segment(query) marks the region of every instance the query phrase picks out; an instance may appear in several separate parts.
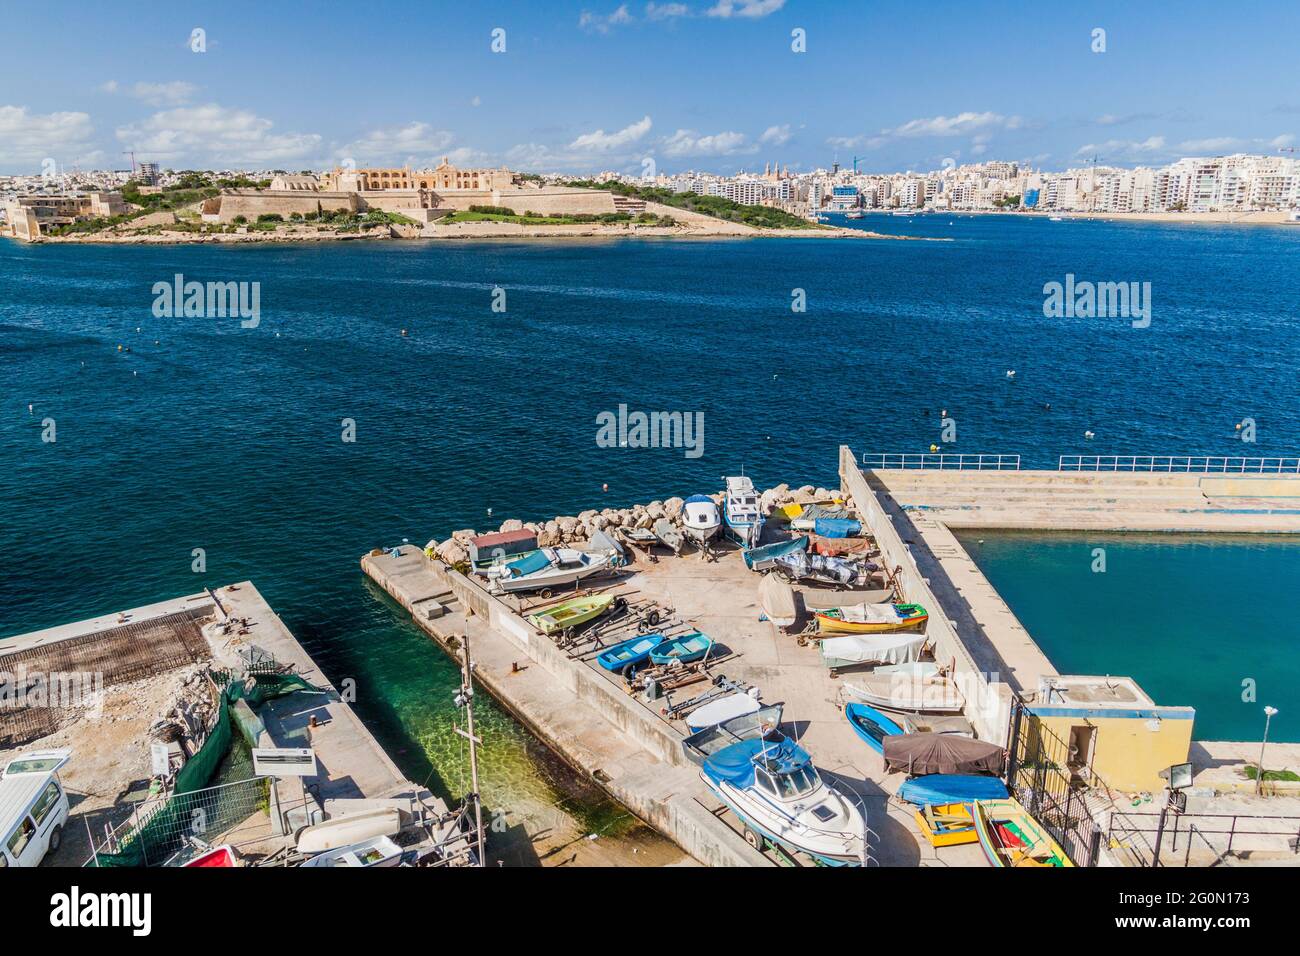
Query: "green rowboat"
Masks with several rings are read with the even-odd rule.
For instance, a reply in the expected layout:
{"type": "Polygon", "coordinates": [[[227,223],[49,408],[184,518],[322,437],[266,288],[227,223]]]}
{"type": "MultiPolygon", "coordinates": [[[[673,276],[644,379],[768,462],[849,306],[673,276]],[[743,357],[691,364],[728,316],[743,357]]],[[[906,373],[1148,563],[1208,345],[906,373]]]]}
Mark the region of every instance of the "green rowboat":
{"type": "Polygon", "coordinates": [[[603,614],[616,599],[613,595],[579,597],[561,602],[542,611],[528,615],[528,620],[547,636],[587,622],[603,614]]]}

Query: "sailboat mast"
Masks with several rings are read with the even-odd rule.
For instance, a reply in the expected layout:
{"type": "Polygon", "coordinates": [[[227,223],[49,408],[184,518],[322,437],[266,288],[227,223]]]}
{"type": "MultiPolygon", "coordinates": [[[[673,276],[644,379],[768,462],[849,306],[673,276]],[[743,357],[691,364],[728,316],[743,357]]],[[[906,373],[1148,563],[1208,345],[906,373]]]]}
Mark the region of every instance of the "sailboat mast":
{"type": "Polygon", "coordinates": [[[463,661],[463,683],[462,694],[465,701],[471,775],[472,797],[475,814],[476,853],[479,867],[485,867],[483,822],[477,760],[477,740],[474,731],[472,668],[468,634],[463,634],[462,639],[463,661]]]}

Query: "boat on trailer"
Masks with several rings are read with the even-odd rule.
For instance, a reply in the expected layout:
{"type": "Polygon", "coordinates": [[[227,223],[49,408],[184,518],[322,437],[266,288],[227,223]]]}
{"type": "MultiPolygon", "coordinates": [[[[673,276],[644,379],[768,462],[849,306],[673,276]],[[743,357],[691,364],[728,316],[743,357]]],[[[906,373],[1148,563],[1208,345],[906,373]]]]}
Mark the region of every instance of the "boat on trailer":
{"type": "Polygon", "coordinates": [[[928,612],[919,604],[907,604],[883,603],[879,604],[865,604],[820,610],[815,614],[819,631],[823,633],[844,633],[849,634],[876,633],[910,629],[924,624],[928,619],[928,612]]]}
{"type": "Polygon", "coordinates": [[[540,611],[527,615],[527,619],[545,634],[549,635],[582,625],[602,615],[620,599],[613,595],[590,595],[567,600],[540,611]]]}
{"type": "Polygon", "coordinates": [[[711,540],[720,533],[722,522],[718,506],[710,497],[698,494],[687,498],[683,505],[682,516],[682,528],[685,535],[697,548],[705,548],[711,540]]]}
{"type": "Polygon", "coordinates": [[[742,475],[725,478],[725,491],[723,517],[725,534],[746,549],[759,545],[765,520],[762,514],[759,497],[749,477],[742,475]]]}
{"type": "Polygon", "coordinates": [[[649,651],[650,662],[659,665],[674,663],[689,663],[705,657],[710,651],[713,645],[712,638],[697,630],[663,640],[649,651]]]}
{"type": "Polygon", "coordinates": [[[489,578],[500,590],[507,593],[539,591],[545,594],[613,567],[615,556],[612,552],[590,552],[567,548],[544,548],[522,559],[492,568],[489,572],[489,578]]]}
{"type": "Polygon", "coordinates": [[[892,710],[926,714],[948,714],[961,712],[965,701],[955,682],[943,674],[934,662],[914,661],[910,663],[877,668],[871,672],[854,676],[853,683],[845,685],[845,692],[866,703],[892,710]]]}
{"type": "Polygon", "coordinates": [[[749,549],[742,553],[746,565],[751,571],[762,572],[775,568],[779,558],[801,551],[807,551],[810,538],[805,535],[791,539],[749,549]]]}
{"type": "Polygon", "coordinates": [[[764,735],[731,744],[705,758],[700,775],[704,783],[743,822],[745,840],[759,850],[767,841],[788,851],[805,853],[821,864],[835,866],[863,866],[866,861],[866,820],[858,805],[822,780],[806,751],[773,729],[764,735]]]}
{"type": "Polygon", "coordinates": [[[597,655],[596,661],[604,670],[616,672],[628,672],[628,668],[634,669],[648,659],[651,651],[664,642],[664,635],[658,631],[632,638],[614,645],[597,655]]]}
{"type": "Polygon", "coordinates": [[[832,671],[868,664],[882,664],[889,665],[917,661],[927,641],[926,635],[916,634],[882,634],[878,635],[849,635],[820,639],[819,644],[823,664],[832,671]]]}
{"type": "Polygon", "coordinates": [[[378,836],[369,840],[327,851],[313,857],[302,864],[303,867],[377,868],[398,866],[401,862],[404,850],[388,836],[378,836]]]}
{"type": "Polygon", "coordinates": [[[878,753],[883,754],[883,742],[887,736],[903,734],[903,729],[889,717],[865,704],[849,703],[844,708],[845,716],[857,736],[878,753]]]}

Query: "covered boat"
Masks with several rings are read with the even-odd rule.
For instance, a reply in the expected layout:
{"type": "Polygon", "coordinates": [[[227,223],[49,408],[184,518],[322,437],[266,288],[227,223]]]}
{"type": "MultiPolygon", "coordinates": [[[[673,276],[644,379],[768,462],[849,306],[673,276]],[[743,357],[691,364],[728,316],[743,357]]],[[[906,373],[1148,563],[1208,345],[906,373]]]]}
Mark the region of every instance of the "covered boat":
{"type": "Polygon", "coordinates": [[[596,553],[567,548],[544,548],[517,561],[494,567],[489,570],[489,578],[503,591],[509,593],[529,591],[549,592],[556,588],[571,584],[612,567],[615,555],[607,551],[596,553]]]}
{"type": "Polygon", "coordinates": [[[691,733],[721,724],[733,719],[756,713],[761,709],[761,704],[755,695],[744,691],[737,691],[700,706],[688,714],[685,718],[686,725],[691,733]]]}
{"type": "Polygon", "coordinates": [[[817,535],[826,538],[849,538],[859,536],[862,532],[862,525],[858,520],[849,518],[839,518],[823,517],[815,518],[799,517],[790,522],[793,530],[813,532],[817,535]]]}
{"type": "Polygon", "coordinates": [[[986,799],[1000,799],[1008,796],[1007,788],[999,777],[971,774],[930,774],[911,778],[904,782],[897,794],[901,800],[918,805],[939,804],[986,799]]]}
{"type": "Polygon", "coordinates": [[[817,612],[816,617],[819,631],[823,633],[875,633],[910,629],[924,624],[928,619],[928,614],[922,606],[915,604],[896,604],[887,603],[870,605],[862,604],[844,607],[830,608],[817,612]]]}
{"type": "Polygon", "coordinates": [[[697,547],[703,547],[718,534],[721,528],[722,520],[717,504],[710,497],[698,494],[687,498],[683,505],[682,516],[682,528],[687,538],[697,547]]]}
{"type": "Polygon", "coordinates": [[[683,536],[668,518],[659,518],[654,522],[653,531],[658,540],[675,554],[680,553],[684,543],[683,536]]]}
{"type": "Polygon", "coordinates": [[[671,638],[664,639],[650,650],[649,655],[651,663],[661,665],[674,662],[687,663],[703,658],[713,646],[713,640],[698,630],[671,638]]]}
{"type": "Polygon", "coordinates": [[[790,585],[776,575],[766,575],[760,580],[759,587],[760,604],[766,617],[779,628],[791,628],[796,623],[798,616],[794,593],[790,585]]]}
{"type": "Polygon", "coordinates": [[[389,836],[399,833],[402,828],[401,810],[393,807],[381,807],[343,815],[306,827],[297,835],[297,849],[304,854],[314,854],[353,845],[380,836],[389,836]]]}
{"type": "Polygon", "coordinates": [[[709,789],[743,821],[746,841],[760,849],[768,841],[789,851],[806,853],[821,863],[837,866],[866,865],[866,822],[863,812],[841,792],[824,783],[806,751],[774,730],[766,735],[734,743],[705,758],[700,776],[709,789]]]}
{"type": "Polygon", "coordinates": [[[761,510],[759,497],[750,478],[743,476],[725,477],[725,492],[723,512],[724,529],[726,534],[746,549],[758,546],[765,521],[761,510]]]}
{"type": "MultiPolygon", "coordinates": [[[[843,556],[864,557],[870,555],[877,549],[873,540],[859,537],[839,538],[822,537],[813,533],[810,537],[810,550],[815,554],[831,556],[843,556]]],[[[879,600],[887,600],[887,594],[879,600]]]]}
{"type": "Polygon", "coordinates": [[[927,639],[925,635],[911,634],[885,634],[881,635],[850,635],[823,639],[819,642],[823,664],[833,670],[868,664],[893,664],[918,660],[927,639]]]}
{"type": "Polygon", "coordinates": [[[635,668],[647,660],[651,651],[664,641],[664,636],[660,631],[638,636],[611,646],[596,657],[597,663],[607,671],[624,671],[629,667],[635,668]]]}
{"type": "Polygon", "coordinates": [[[1074,863],[1040,823],[1016,799],[979,800],[973,804],[975,829],[986,858],[992,866],[1000,868],[1017,867],[1073,867],[1074,863]]]}
{"type": "Polygon", "coordinates": [[[809,539],[806,535],[789,540],[776,542],[746,550],[743,555],[747,567],[752,571],[763,572],[771,569],[776,566],[777,559],[801,551],[806,551],[809,543],[809,539]]]}
{"type": "Polygon", "coordinates": [[[588,622],[606,612],[617,600],[614,595],[593,595],[566,600],[543,610],[528,615],[527,619],[545,634],[550,635],[588,622]]]}
{"type": "Polygon", "coordinates": [[[904,734],[885,737],[883,749],[887,771],[902,771],[912,775],[941,774],[983,774],[996,775],[1002,773],[1006,752],[997,745],[982,741],[948,735],[932,734],[904,734]]]}
{"type": "Polygon", "coordinates": [[[887,716],[864,704],[850,703],[845,706],[845,716],[855,733],[877,753],[883,753],[883,742],[886,737],[903,733],[902,728],[887,716]]]}
{"type": "Polygon", "coordinates": [[[864,604],[877,604],[889,602],[893,592],[889,588],[868,590],[824,592],[818,591],[805,591],[802,595],[803,604],[810,611],[832,608],[844,608],[864,604]]]}
{"type": "Polygon", "coordinates": [[[925,714],[947,714],[960,712],[964,706],[964,699],[955,682],[940,672],[937,663],[917,661],[910,663],[878,668],[871,672],[854,676],[851,683],[845,685],[845,692],[865,702],[892,710],[925,714]]]}

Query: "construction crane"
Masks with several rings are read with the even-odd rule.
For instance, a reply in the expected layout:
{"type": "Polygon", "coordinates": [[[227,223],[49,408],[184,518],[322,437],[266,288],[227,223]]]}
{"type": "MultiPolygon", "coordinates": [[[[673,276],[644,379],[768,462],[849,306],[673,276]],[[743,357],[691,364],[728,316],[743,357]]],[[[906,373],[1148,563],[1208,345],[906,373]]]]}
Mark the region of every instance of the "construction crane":
{"type": "Polygon", "coordinates": [[[1293,154],[1300,151],[1300,148],[1292,146],[1283,146],[1278,148],[1278,152],[1288,152],[1293,154]]]}
{"type": "Polygon", "coordinates": [[[853,169],[854,175],[858,175],[858,164],[860,160],[866,158],[854,156],[852,161],[853,165],[853,169]]]}
{"type": "Polygon", "coordinates": [[[122,155],[129,155],[131,160],[131,175],[134,176],[136,168],[136,165],[134,157],[134,153],[133,149],[128,151],[123,151],[122,155]]]}

